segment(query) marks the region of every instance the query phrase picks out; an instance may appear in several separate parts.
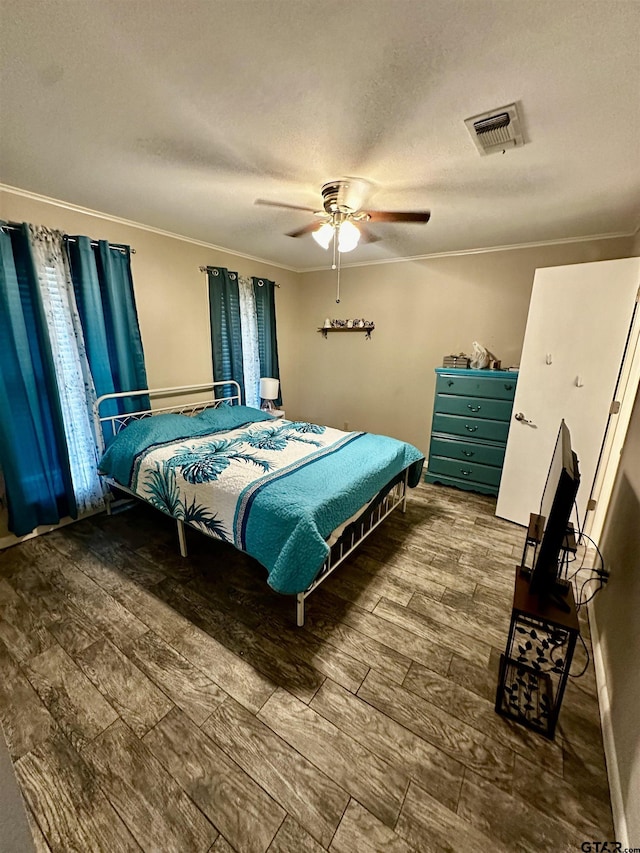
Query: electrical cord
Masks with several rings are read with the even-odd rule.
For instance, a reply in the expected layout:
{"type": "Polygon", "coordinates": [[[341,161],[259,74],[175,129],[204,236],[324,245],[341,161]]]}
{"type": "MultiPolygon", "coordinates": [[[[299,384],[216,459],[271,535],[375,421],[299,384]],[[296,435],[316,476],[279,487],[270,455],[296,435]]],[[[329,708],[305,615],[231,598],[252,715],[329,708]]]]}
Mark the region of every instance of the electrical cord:
{"type": "MultiPolygon", "coordinates": [[[[579,542],[582,544],[583,537],[593,544],[596,550],[600,561],[600,568],[593,566],[584,566],[587,550],[585,546],[580,564],[569,580],[573,580],[577,590],[577,576],[582,571],[589,571],[593,573],[583,581],[576,597],[576,612],[589,603],[602,588],[608,577],[608,573],[605,568],[604,558],[596,542],[580,530],[579,542]],[[583,596],[586,586],[593,581],[598,582],[596,587],[585,599],[583,596]]],[[[569,677],[576,679],[582,677],[586,672],[590,663],[590,654],[586,642],[579,631],[578,637],[583,647],[586,657],[586,661],[580,673],[568,673],[569,677]]],[[[578,518],[577,506],[576,504],[576,515],[578,518]]]]}
{"type": "Polygon", "coordinates": [[[585,546],[579,567],[574,571],[569,580],[573,581],[581,571],[588,570],[595,573],[595,577],[592,577],[583,582],[576,603],[578,609],[585,604],[589,603],[597,593],[604,585],[609,576],[609,572],[606,570],[604,558],[597,543],[589,536],[583,532],[577,505],[577,501],[574,500],[574,507],[578,530],[578,543],[583,544],[582,540],[587,539],[596,549],[600,562],[600,568],[594,567],[585,567],[584,562],[586,558],[587,550],[585,546]],[[590,597],[582,602],[582,593],[586,584],[591,580],[599,579],[600,582],[598,588],[594,590],[590,597]]]}
{"type": "Polygon", "coordinates": [[[579,542],[583,534],[582,533],[582,525],[580,521],[577,503],[577,499],[574,499],[574,506],[576,518],[576,523],[579,535],[578,540],[579,542]]]}
{"type": "Polygon", "coordinates": [[[586,662],[584,667],[581,672],[576,674],[568,673],[569,677],[575,678],[579,678],[585,674],[588,668],[590,661],[590,656],[588,648],[585,642],[580,633],[578,633],[578,637],[582,643],[586,656],[586,662]]]}
{"type": "Polygon", "coordinates": [[[577,612],[583,606],[589,603],[595,596],[604,586],[603,581],[601,577],[595,576],[597,577],[591,577],[584,581],[580,590],[579,600],[576,606],[577,612]],[[582,600],[582,593],[586,585],[592,581],[598,581],[599,585],[591,594],[588,598],[582,600]]]}
{"type": "Polygon", "coordinates": [[[580,562],[580,565],[567,580],[572,581],[580,572],[585,570],[585,568],[590,569],[590,567],[584,567],[584,562],[585,557],[584,553],[580,562]]]}
{"type": "MultiPolygon", "coordinates": [[[[583,528],[580,521],[576,499],[574,501],[574,508],[577,522],[578,534],[578,540],[579,544],[582,544],[581,540],[584,538],[588,540],[595,548],[601,561],[601,572],[605,574],[608,578],[608,573],[605,568],[605,561],[597,543],[589,536],[583,532],[583,528]]],[[[586,555],[586,549],[583,558],[583,562],[586,555]]]]}
{"type": "Polygon", "coordinates": [[[583,537],[589,540],[595,548],[599,557],[601,565],[601,570],[594,570],[600,575],[608,578],[609,574],[605,568],[605,562],[602,554],[596,542],[590,537],[587,534],[581,533],[581,537],[583,537]]]}

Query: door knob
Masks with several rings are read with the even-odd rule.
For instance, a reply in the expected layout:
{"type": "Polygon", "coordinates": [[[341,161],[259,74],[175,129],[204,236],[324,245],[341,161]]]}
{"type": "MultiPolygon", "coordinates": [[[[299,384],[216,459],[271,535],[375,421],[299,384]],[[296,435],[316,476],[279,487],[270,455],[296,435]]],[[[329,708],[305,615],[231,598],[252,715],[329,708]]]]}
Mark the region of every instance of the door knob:
{"type": "Polygon", "coordinates": [[[515,415],[515,419],[520,422],[526,424],[532,424],[532,421],[531,421],[525,417],[523,413],[520,412],[515,415]]]}

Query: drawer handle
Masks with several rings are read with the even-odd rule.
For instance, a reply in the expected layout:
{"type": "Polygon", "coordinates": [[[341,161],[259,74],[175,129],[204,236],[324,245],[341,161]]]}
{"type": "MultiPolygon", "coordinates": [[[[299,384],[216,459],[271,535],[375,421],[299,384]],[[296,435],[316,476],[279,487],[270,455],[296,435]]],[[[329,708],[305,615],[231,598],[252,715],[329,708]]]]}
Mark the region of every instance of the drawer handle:
{"type": "Polygon", "coordinates": [[[467,404],[467,408],[471,411],[474,412],[478,412],[481,410],[481,406],[474,406],[470,404],[467,404]]]}
{"type": "Polygon", "coordinates": [[[448,380],[447,384],[449,387],[453,386],[454,382],[453,380],[448,380]]]}
{"type": "Polygon", "coordinates": [[[471,470],[464,469],[460,469],[461,473],[465,476],[468,476],[472,474],[471,470]]]}
{"type": "Polygon", "coordinates": [[[478,427],[477,425],[469,426],[471,425],[465,424],[465,429],[470,432],[474,432],[477,431],[478,427]]]}
{"type": "Polygon", "coordinates": [[[504,386],[505,390],[509,391],[513,389],[513,385],[511,384],[505,384],[504,386]]]}
{"type": "Polygon", "coordinates": [[[473,456],[474,455],[474,451],[464,450],[462,450],[462,452],[465,456],[469,458],[473,456]]]}

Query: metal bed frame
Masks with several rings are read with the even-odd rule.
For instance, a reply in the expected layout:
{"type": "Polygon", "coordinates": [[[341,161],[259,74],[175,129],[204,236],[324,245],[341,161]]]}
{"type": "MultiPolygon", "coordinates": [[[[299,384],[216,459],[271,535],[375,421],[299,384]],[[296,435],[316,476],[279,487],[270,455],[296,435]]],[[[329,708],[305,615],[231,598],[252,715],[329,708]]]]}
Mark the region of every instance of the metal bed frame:
{"type": "MultiPolygon", "coordinates": [[[[97,441],[101,454],[105,450],[104,427],[109,427],[114,437],[131,422],[162,413],[194,415],[209,408],[216,408],[224,404],[241,405],[241,393],[238,383],[230,380],[197,385],[114,393],[103,395],[97,399],[93,407],[93,416],[97,441]],[[190,394],[210,393],[212,398],[198,401],[192,400],[129,413],[101,415],[100,410],[105,401],[148,397],[150,402],[155,399],[190,394]],[[216,389],[231,386],[235,392],[220,398],[215,397],[216,389]]],[[[406,512],[408,467],[402,476],[382,498],[369,510],[365,509],[358,520],[347,525],[343,533],[331,547],[329,554],[313,581],[306,590],[296,595],[296,625],[301,628],[304,624],[306,598],[344,562],[363,540],[367,538],[396,508],[401,507],[402,513],[406,512]]],[[[181,519],[175,519],[181,556],[187,557],[185,522],[181,519]]],[[[109,477],[103,476],[103,482],[139,500],[145,500],[134,492],[109,477]]],[[[108,493],[105,498],[107,513],[112,513],[112,496],[108,493]]],[[[189,525],[200,533],[205,533],[193,525],[189,525]]]]}

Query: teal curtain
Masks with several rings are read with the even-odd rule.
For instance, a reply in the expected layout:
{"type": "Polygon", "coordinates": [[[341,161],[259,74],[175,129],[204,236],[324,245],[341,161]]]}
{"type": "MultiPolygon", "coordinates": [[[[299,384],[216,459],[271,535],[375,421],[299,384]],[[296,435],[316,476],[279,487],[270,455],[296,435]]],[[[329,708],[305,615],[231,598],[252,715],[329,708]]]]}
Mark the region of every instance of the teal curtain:
{"type": "MultiPolygon", "coordinates": [[[[239,298],[238,273],[220,267],[207,268],[208,276],[213,371],[214,381],[234,380],[240,385],[242,402],[244,402],[244,371],[242,347],[242,337],[239,298]]],[[[216,393],[219,398],[234,392],[233,386],[224,386],[216,393]]]]}
{"type": "MultiPolygon", "coordinates": [[[[256,307],[258,334],[258,345],[260,365],[260,376],[269,377],[280,379],[277,340],[275,305],[275,283],[267,279],[252,277],[256,307]]],[[[275,402],[278,407],[282,405],[282,391],[281,386],[279,396],[275,402]]]]}
{"type": "MultiPolygon", "coordinates": [[[[87,355],[94,381],[97,396],[114,392],[115,388],[109,358],[105,320],[95,259],[90,240],[86,237],[78,237],[75,242],[67,243],[76,300],[85,336],[87,355]]],[[[107,414],[115,414],[117,410],[114,405],[107,414]]]]}
{"type": "Polygon", "coordinates": [[[20,537],[40,525],[57,523],[63,516],[77,517],[77,513],[55,373],[28,235],[27,224],[9,234],[0,230],[0,339],[2,346],[0,361],[0,462],[5,478],[10,530],[20,537]]]}
{"type": "Polygon", "coordinates": [[[145,365],[134,295],[130,261],[130,250],[127,246],[124,251],[111,249],[107,241],[99,241],[96,259],[98,274],[102,289],[109,354],[116,390],[138,390],[148,387],[145,365]]]}
{"type": "MultiPolygon", "coordinates": [[[[85,337],[88,358],[96,389],[97,396],[114,392],[143,389],[148,387],[143,350],[134,296],[129,247],[112,247],[106,240],[93,243],[88,237],[79,236],[71,239],[67,245],[75,294],[85,337]]],[[[129,412],[150,408],[147,395],[113,402],[101,408],[102,415],[129,412]]]]}
{"type": "MultiPolygon", "coordinates": [[[[117,249],[104,242],[92,245],[88,238],[78,238],[70,253],[73,287],[70,302],[59,288],[67,283],[71,287],[60,235],[50,232],[25,225],[0,231],[0,463],[4,476],[10,530],[21,537],[40,525],[57,524],[64,515],[76,518],[82,501],[94,499],[84,491],[85,456],[70,455],[67,440],[71,403],[76,402],[77,378],[71,387],[64,377],[59,379],[61,364],[68,364],[58,353],[55,363],[53,352],[76,340],[79,358],[84,355],[85,339],[88,363],[85,386],[93,396],[94,371],[98,394],[147,388],[147,378],[134,298],[128,248],[117,249]],[[59,315],[74,302],[72,314],[59,315]]],[[[148,398],[138,398],[117,408],[113,413],[149,407],[148,398]]],[[[64,350],[64,357],[73,357],[73,351],[64,350]]]]}

